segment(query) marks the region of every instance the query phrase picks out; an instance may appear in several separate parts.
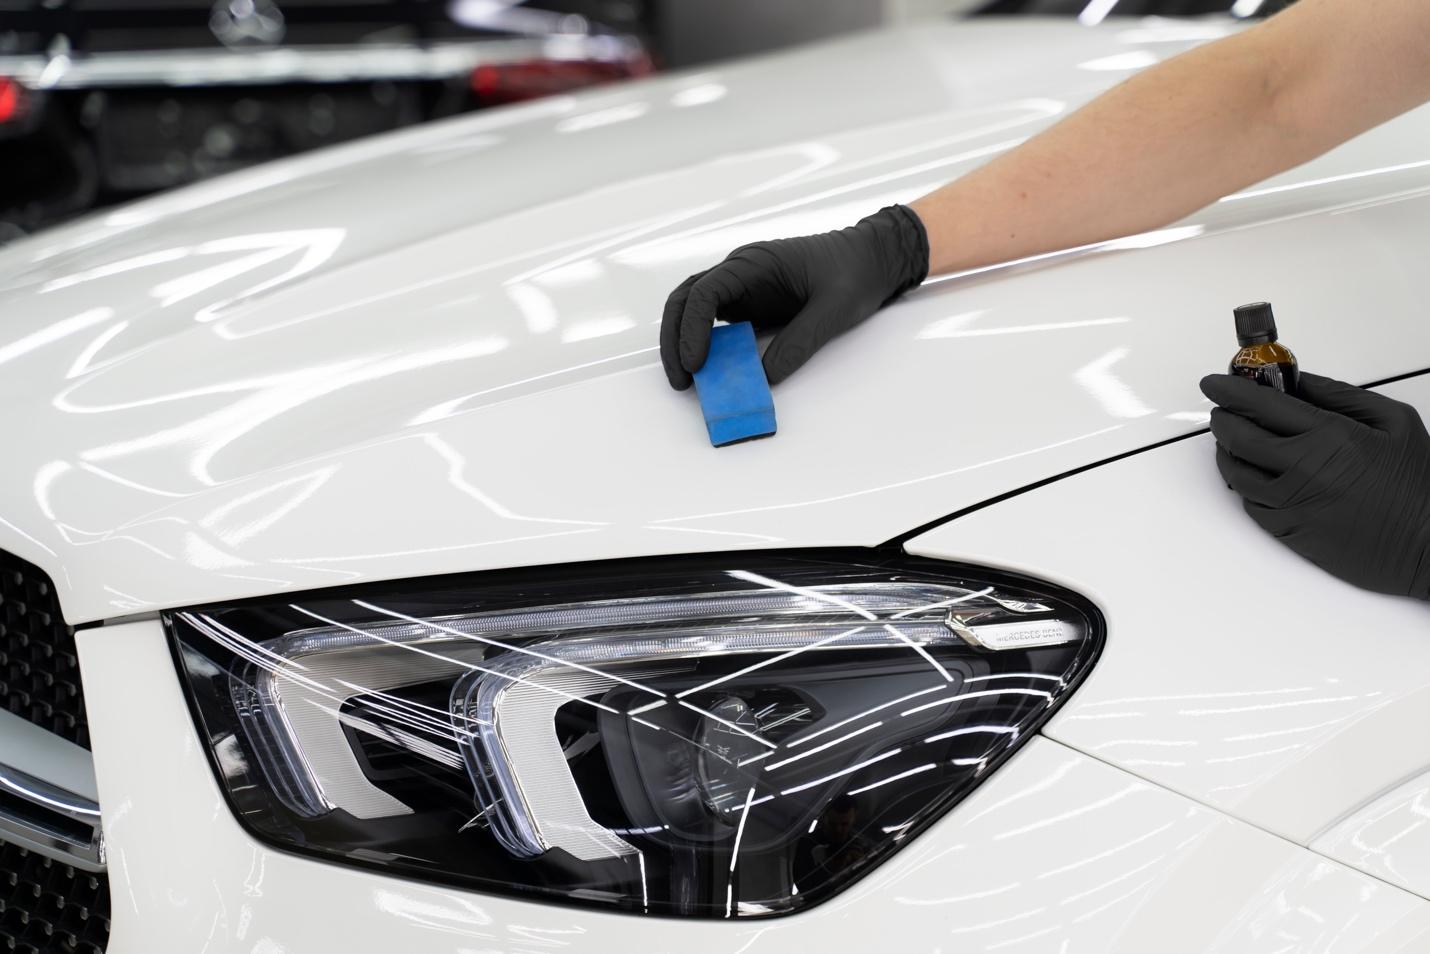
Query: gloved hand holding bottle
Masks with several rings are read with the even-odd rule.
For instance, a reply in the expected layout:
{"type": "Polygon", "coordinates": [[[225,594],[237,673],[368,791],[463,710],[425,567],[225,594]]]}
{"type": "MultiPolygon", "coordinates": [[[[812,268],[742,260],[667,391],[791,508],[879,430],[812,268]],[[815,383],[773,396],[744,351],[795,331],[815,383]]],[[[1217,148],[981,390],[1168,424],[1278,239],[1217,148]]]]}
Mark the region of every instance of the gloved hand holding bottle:
{"type": "Polygon", "coordinates": [[[1244,498],[1244,508],[1256,523],[1301,555],[1346,582],[1374,591],[1430,599],[1430,436],[1415,408],[1379,394],[1318,375],[1301,372],[1299,398],[1231,375],[1209,375],[1200,382],[1203,393],[1219,406],[1212,411],[1211,427],[1217,441],[1217,463],[1224,480],[1244,498]]]}

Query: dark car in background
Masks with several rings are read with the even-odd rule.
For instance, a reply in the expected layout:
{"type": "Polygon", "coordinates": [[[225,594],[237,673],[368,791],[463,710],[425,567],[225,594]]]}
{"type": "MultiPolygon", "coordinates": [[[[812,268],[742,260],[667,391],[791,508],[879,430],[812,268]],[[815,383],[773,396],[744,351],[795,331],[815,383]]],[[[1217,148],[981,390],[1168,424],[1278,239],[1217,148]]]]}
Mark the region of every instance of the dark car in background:
{"type": "Polygon", "coordinates": [[[648,9],[637,0],[567,0],[522,4],[499,0],[0,0],[0,241],[91,208],[325,145],[490,105],[526,99],[650,72],[648,9]]]}

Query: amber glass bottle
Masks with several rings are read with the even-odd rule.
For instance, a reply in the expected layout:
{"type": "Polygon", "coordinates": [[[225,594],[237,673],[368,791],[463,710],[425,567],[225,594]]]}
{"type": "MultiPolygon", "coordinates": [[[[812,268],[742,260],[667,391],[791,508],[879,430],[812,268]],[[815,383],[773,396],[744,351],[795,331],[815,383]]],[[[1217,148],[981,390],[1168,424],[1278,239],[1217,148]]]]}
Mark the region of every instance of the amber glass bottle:
{"type": "Polygon", "coordinates": [[[1278,342],[1277,328],[1270,303],[1258,302],[1239,306],[1234,311],[1237,338],[1241,348],[1232,359],[1228,370],[1230,374],[1249,378],[1260,384],[1276,388],[1288,394],[1296,394],[1299,376],[1297,360],[1290,350],[1278,342]]]}

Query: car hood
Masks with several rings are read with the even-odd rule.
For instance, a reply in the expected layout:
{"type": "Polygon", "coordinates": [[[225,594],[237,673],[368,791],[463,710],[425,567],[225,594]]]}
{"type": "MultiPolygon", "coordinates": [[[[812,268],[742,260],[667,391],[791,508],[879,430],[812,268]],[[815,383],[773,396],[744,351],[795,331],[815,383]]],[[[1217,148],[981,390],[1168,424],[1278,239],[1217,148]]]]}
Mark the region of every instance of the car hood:
{"type": "Polygon", "coordinates": [[[663,297],[681,278],[748,240],[835,228],[887,203],[909,199],[1008,148],[1128,73],[1228,26],[1155,22],[1088,31],[1066,23],[943,24],[872,34],[733,66],[481,114],[253,170],[109,212],[20,243],[0,254],[1,547],[41,564],[56,581],[70,622],[342,583],[575,560],[745,548],[872,545],[1033,482],[1199,428],[1206,415],[1195,381],[1234,351],[1229,309],[1247,298],[1272,298],[1303,363],[1362,383],[1430,365],[1430,331],[1395,320],[1430,293],[1423,268],[1426,113],[1411,114],[1290,175],[1153,234],[927,285],[828,347],[775,393],[780,429],[776,438],[715,450],[707,443],[695,395],[668,389],[654,347],[663,297]]]}

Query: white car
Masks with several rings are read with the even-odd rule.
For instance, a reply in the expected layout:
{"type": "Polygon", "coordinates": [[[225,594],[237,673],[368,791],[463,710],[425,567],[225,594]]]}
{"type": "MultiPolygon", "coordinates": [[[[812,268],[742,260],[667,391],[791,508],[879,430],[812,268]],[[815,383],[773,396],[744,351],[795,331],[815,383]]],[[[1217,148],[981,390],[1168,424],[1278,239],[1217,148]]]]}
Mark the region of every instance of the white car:
{"type": "Polygon", "coordinates": [[[1302,367],[1382,389],[1429,412],[1430,111],[1415,112],[1162,231],[929,283],[828,347],[777,391],[777,436],[714,450],[693,393],[669,390],[655,354],[661,303],[680,279],[747,241],[824,230],[922,193],[1020,141],[1131,72],[1235,27],[1225,22],[985,22],[879,32],[749,62],[476,115],[252,170],[136,204],[15,244],[0,257],[0,727],[0,936],[22,951],[101,951],[119,954],[573,951],[629,954],[1303,952],[1430,951],[1430,608],[1344,586],[1262,534],[1218,477],[1197,380],[1235,352],[1231,307],[1268,298],[1302,367]]]}

